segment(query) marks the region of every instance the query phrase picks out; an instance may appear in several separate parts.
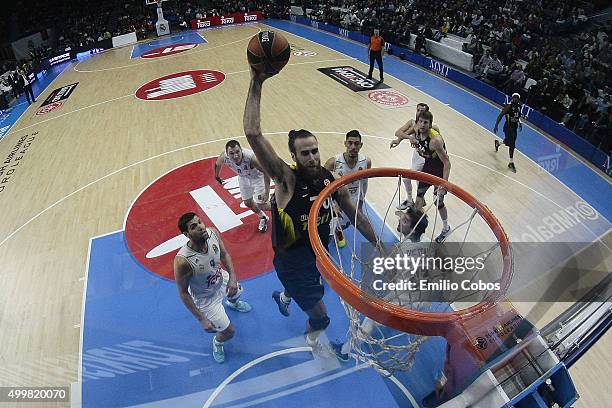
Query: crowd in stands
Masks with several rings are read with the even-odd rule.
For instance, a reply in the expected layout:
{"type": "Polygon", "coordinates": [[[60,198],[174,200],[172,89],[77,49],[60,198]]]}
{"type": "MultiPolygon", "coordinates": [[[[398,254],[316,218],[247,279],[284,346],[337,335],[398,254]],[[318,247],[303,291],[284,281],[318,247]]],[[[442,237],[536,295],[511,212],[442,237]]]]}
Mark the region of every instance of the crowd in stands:
{"type": "Polygon", "coordinates": [[[438,41],[450,34],[464,40],[463,51],[473,55],[475,75],[508,94],[519,91],[524,102],[609,152],[612,146],[609,135],[612,127],[612,99],[609,38],[611,34],[612,24],[594,25],[588,23],[588,17],[596,11],[592,2],[569,2],[562,0],[540,0],[532,1],[510,0],[370,0],[305,0],[302,8],[309,18],[367,34],[371,33],[374,27],[379,28],[387,42],[408,47],[412,33],[416,38],[413,47],[415,52],[427,55],[427,40],[438,41]]]}
{"type": "MultiPolygon", "coordinates": [[[[302,6],[309,18],[368,34],[377,26],[388,43],[406,46],[411,45],[415,52],[428,54],[427,41],[439,41],[450,34],[464,40],[463,51],[473,55],[475,75],[509,94],[518,90],[524,102],[607,150],[611,148],[608,135],[612,124],[612,101],[609,40],[612,24],[594,26],[587,21],[594,12],[593,0],[577,3],[560,0],[491,0],[485,1],[463,0],[304,0],[302,6]],[[417,38],[411,43],[411,34],[417,38]]],[[[56,40],[53,45],[29,46],[29,58],[12,65],[30,64],[34,69],[40,60],[70,48],[92,46],[98,41],[135,31],[140,39],[155,34],[156,5],[146,5],[144,0],[79,1],[53,0],[28,6],[34,0],[21,0],[14,5],[10,23],[32,33],[54,27],[56,40]]],[[[286,17],[288,8],[273,0],[171,0],[163,3],[164,16],[175,29],[188,29],[192,19],[232,13],[259,10],[269,17],[286,17]]]]}

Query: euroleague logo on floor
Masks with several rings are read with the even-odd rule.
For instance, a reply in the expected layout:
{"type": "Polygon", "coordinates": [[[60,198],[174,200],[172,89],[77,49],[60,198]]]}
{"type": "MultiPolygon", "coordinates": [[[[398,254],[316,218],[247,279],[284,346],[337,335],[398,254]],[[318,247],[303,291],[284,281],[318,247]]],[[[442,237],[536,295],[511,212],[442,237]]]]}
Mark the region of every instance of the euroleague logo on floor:
{"type": "Polygon", "coordinates": [[[242,207],[238,189],[237,176],[226,167],[222,168],[221,177],[227,181],[223,186],[217,183],[214,176],[214,169],[216,158],[207,158],[181,166],[158,178],[139,195],[129,210],[125,224],[125,237],[129,251],[144,268],[164,278],[174,279],[173,268],[174,257],[178,251],[188,240],[179,230],[177,224],[181,215],[188,212],[195,212],[207,227],[214,226],[219,230],[227,251],[231,255],[236,273],[242,279],[253,277],[273,269],[272,261],[271,232],[263,233],[258,232],[259,217],[250,210],[242,207]]]}
{"type": "Polygon", "coordinates": [[[403,106],[407,105],[409,101],[407,97],[393,90],[376,90],[369,93],[368,96],[369,99],[374,102],[386,106],[391,106],[396,107],[403,106]]]}
{"type": "Polygon", "coordinates": [[[178,98],[209,90],[222,83],[225,79],[225,74],[219,71],[211,70],[194,70],[175,73],[151,81],[141,86],[136,92],[136,97],[142,100],[149,101],[157,101],[178,98]]]}

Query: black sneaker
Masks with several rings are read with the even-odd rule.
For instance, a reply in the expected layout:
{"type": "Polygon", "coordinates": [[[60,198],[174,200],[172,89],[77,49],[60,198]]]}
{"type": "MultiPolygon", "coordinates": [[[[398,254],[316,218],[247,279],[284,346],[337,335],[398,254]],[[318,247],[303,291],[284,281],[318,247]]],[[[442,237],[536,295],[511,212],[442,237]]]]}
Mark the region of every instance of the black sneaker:
{"type": "Polygon", "coordinates": [[[495,145],[495,152],[498,152],[499,148],[501,144],[498,140],[497,140],[494,141],[495,145]]]}
{"type": "Polygon", "coordinates": [[[342,348],[343,344],[341,343],[334,342],[330,342],[331,347],[339,361],[344,363],[349,362],[350,358],[348,353],[342,353],[342,348]]]}
{"type": "Polygon", "coordinates": [[[509,162],[508,167],[512,172],[516,173],[517,171],[515,166],[514,163],[510,163],[509,162]]]}
{"type": "Polygon", "coordinates": [[[281,293],[280,291],[274,291],[272,295],[273,299],[274,299],[278,306],[279,311],[282,315],[286,317],[290,315],[290,311],[289,308],[290,302],[288,303],[283,302],[280,297],[281,293]]]}
{"type": "Polygon", "coordinates": [[[443,242],[450,234],[451,230],[450,226],[446,226],[448,227],[443,228],[441,232],[435,239],[436,242],[439,243],[443,242]]]}

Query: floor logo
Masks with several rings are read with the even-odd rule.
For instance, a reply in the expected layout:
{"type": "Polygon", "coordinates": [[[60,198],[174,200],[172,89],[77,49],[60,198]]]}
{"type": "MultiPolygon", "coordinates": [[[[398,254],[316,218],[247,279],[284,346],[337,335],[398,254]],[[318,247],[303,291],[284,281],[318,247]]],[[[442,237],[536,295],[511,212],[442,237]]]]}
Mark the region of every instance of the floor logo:
{"type": "Polygon", "coordinates": [[[61,101],[57,101],[50,104],[42,106],[36,113],[37,117],[59,108],[62,107],[63,103],[61,101]]]}
{"type": "Polygon", "coordinates": [[[163,57],[176,54],[190,50],[196,47],[199,44],[191,43],[182,43],[178,44],[175,44],[171,46],[162,47],[154,49],[145,53],[141,55],[141,58],[146,59],[151,59],[163,57]]]}
{"type": "Polygon", "coordinates": [[[366,74],[350,66],[341,66],[339,67],[319,68],[318,70],[336,81],[355,92],[364,91],[368,91],[376,89],[386,89],[391,87],[374,79],[368,79],[366,74]]]}
{"type": "Polygon", "coordinates": [[[165,76],[152,81],[140,87],[136,92],[136,97],[147,101],[172,99],[190,95],[208,90],[218,85],[223,82],[226,75],[219,71],[209,70],[195,70],[176,73],[165,76]]]}
{"type": "Polygon", "coordinates": [[[155,181],[140,194],[132,206],[126,218],[125,233],[128,248],[132,255],[148,270],[162,277],[173,279],[173,260],[179,248],[187,242],[187,238],[178,231],[177,223],[180,216],[187,212],[196,212],[207,226],[214,226],[222,233],[222,238],[233,261],[236,272],[241,279],[258,275],[273,269],[272,263],[273,253],[270,240],[271,233],[263,234],[258,232],[259,217],[250,210],[241,207],[237,177],[229,169],[223,168],[221,176],[228,181],[222,186],[215,181],[213,169],[217,158],[208,158],[182,166],[161,177],[155,181]]]}
{"type": "Polygon", "coordinates": [[[406,106],[409,102],[407,97],[394,90],[376,90],[368,93],[368,98],[373,102],[386,107],[399,107],[406,106]]]}
{"type": "Polygon", "coordinates": [[[71,94],[77,86],[79,82],[71,84],[53,90],[51,93],[44,101],[41,106],[46,106],[69,98],[71,94]]]}

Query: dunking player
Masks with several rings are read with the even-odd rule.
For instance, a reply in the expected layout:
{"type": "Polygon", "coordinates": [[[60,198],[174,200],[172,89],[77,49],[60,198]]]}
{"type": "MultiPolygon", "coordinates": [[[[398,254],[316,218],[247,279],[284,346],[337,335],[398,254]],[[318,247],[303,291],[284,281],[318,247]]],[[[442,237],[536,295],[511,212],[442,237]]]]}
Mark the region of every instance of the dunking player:
{"type": "MultiPolygon", "coordinates": [[[[391,142],[390,147],[393,148],[397,146],[405,139],[411,139],[411,136],[415,134],[417,129],[416,125],[416,121],[420,112],[429,111],[429,106],[425,103],[418,103],[415,119],[411,119],[407,122],[395,132],[396,139],[391,142]]],[[[405,178],[403,181],[408,198],[398,205],[397,209],[403,211],[414,204],[413,202],[412,189],[412,180],[405,178]]],[[[412,137],[411,143],[413,148],[414,148],[412,157],[411,170],[422,171],[425,160],[418,152],[416,149],[416,143],[412,137]]],[[[436,125],[432,125],[433,129],[440,133],[439,129],[436,125]]]]}
{"type": "Polygon", "coordinates": [[[270,179],[263,171],[258,161],[253,152],[249,149],[242,149],[238,141],[232,139],[226,143],[225,151],[218,158],[215,165],[215,178],[222,185],[223,181],[220,177],[221,166],[224,164],[231,168],[238,176],[238,180],[241,196],[244,201],[245,205],[261,218],[257,229],[262,233],[266,231],[268,218],[262,210],[270,210],[268,201],[270,186],[270,179]]]}
{"type": "Polygon", "coordinates": [[[180,298],[187,308],[196,318],[206,332],[217,333],[213,340],[213,358],[219,363],[225,361],[224,342],[234,337],[235,330],[228,317],[222,304],[222,299],[226,296],[226,305],[231,309],[241,312],[248,312],[252,309],[248,303],[239,299],[243,289],[237,281],[233,266],[232,260],[220,237],[220,233],[213,227],[207,228],[195,213],[186,213],[179,218],[178,225],[179,230],[190,239],[179,251],[174,260],[174,274],[180,298]],[[221,262],[225,265],[227,271],[221,267],[221,262]]]}
{"type": "MultiPolygon", "coordinates": [[[[308,216],[313,202],[317,195],[336,177],[321,165],[318,142],[315,136],[307,130],[292,130],[289,134],[288,146],[295,165],[289,166],[276,153],[270,142],[263,137],[260,125],[260,111],[262,84],[270,76],[253,72],[247,97],[244,115],[244,132],[263,168],[276,183],[275,195],[271,203],[272,209],[272,243],[275,253],[274,264],[278,277],[285,289],[283,293],[274,292],[273,297],[277,303],[280,311],[285,316],[289,315],[289,305],[291,297],[309,317],[305,339],[315,352],[322,353],[328,348],[320,343],[318,336],[330,323],[323,297],[324,290],[308,235],[308,216]]],[[[317,221],[319,238],[325,247],[329,241],[331,212],[330,199],[321,209],[317,221]]],[[[345,186],[332,195],[349,219],[354,220],[356,209],[345,186]]],[[[370,242],[377,243],[375,232],[365,217],[357,210],[357,227],[370,242]]]]}
{"type": "MultiPolygon", "coordinates": [[[[417,144],[416,149],[419,155],[424,158],[423,172],[448,180],[451,168],[451,164],[447,154],[443,138],[438,131],[432,128],[433,120],[433,114],[427,110],[418,115],[415,135],[408,137],[417,144]]],[[[444,203],[444,197],[447,191],[442,187],[435,186],[434,193],[437,197],[437,205],[443,224],[443,228],[440,234],[435,240],[438,242],[444,241],[450,232],[450,227],[447,220],[447,210],[444,203]]],[[[417,188],[417,197],[415,203],[415,209],[420,210],[424,207],[424,195],[431,185],[423,182],[419,181],[417,188]]]]}
{"type": "MultiPolygon", "coordinates": [[[[358,130],[351,130],[346,134],[345,143],[346,151],[328,159],[324,166],[328,170],[342,176],[350,174],[364,169],[368,169],[372,167],[371,159],[359,152],[363,145],[362,138],[358,130]]],[[[348,191],[353,203],[361,211],[368,185],[367,179],[357,180],[347,185],[348,191]]],[[[346,215],[341,211],[336,210],[339,216],[335,223],[337,233],[339,240],[339,246],[343,247],[345,242],[342,230],[348,226],[351,222],[346,215]]]]}
{"type": "MultiPolygon", "coordinates": [[[[522,131],[522,125],[520,121],[521,113],[520,93],[513,93],[512,98],[510,103],[503,107],[497,118],[493,131],[496,135],[498,130],[498,124],[505,115],[505,121],[503,129],[505,137],[503,142],[509,149],[509,153],[510,161],[507,167],[516,174],[516,168],[513,161],[513,157],[517,135],[517,131],[522,131]]],[[[496,138],[495,141],[495,151],[497,152],[501,144],[496,138]]]]}

